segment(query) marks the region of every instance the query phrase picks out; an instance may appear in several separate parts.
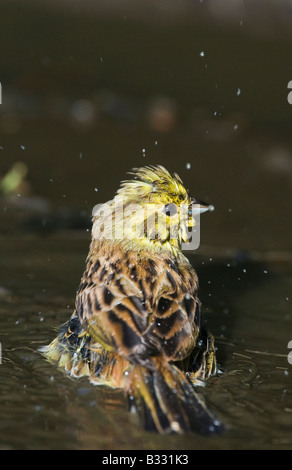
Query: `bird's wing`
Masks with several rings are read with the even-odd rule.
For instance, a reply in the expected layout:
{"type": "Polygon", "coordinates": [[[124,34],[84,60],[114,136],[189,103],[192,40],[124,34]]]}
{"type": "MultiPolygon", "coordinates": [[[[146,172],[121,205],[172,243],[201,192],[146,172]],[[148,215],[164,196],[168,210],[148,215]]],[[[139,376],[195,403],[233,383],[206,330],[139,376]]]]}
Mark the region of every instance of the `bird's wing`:
{"type": "Polygon", "coordinates": [[[76,312],[85,331],[89,333],[91,337],[109,351],[114,351],[126,358],[131,362],[145,365],[151,362],[150,357],[162,353],[169,360],[180,360],[187,356],[194,345],[199,329],[200,303],[194,294],[188,293],[196,291],[196,278],[188,286],[189,280],[182,283],[182,273],[168,263],[164,258],[156,263],[156,272],[149,275],[150,266],[145,263],[139,265],[138,261],[121,261],[119,265],[111,261],[104,255],[84,274],[76,299],[76,312]]]}
{"type": "Polygon", "coordinates": [[[100,344],[113,360],[102,363],[104,369],[98,374],[94,373],[95,380],[106,380],[107,384],[123,385],[133,406],[144,419],[146,429],[165,433],[173,431],[180,433],[191,430],[198,430],[206,434],[221,432],[222,426],[219,420],[212,415],[196,394],[188,379],[172,362],[185,359],[196,340],[199,331],[198,316],[199,302],[196,296],[197,282],[193,272],[180,271],[178,267],[170,267],[165,259],[156,260],[155,265],[144,260],[124,259],[118,263],[109,253],[92,262],[84,275],[77,295],[76,310],[83,328],[95,342],[100,344]]]}
{"type": "Polygon", "coordinates": [[[98,260],[98,269],[91,269],[84,275],[76,297],[76,312],[85,331],[87,331],[94,340],[99,343],[107,350],[116,352],[120,355],[130,359],[144,349],[142,338],[143,332],[147,329],[149,313],[145,305],[145,301],[138,280],[133,280],[129,275],[124,273],[107,263],[103,263],[103,260],[98,260]]]}
{"type": "Polygon", "coordinates": [[[181,360],[189,355],[195,344],[200,330],[201,314],[201,304],[197,296],[197,277],[193,271],[187,272],[174,267],[170,268],[166,260],[163,261],[167,264],[167,269],[163,269],[160,275],[157,279],[153,291],[153,316],[152,320],[144,334],[146,342],[149,338],[157,344],[160,344],[160,348],[168,362],[181,360]]]}

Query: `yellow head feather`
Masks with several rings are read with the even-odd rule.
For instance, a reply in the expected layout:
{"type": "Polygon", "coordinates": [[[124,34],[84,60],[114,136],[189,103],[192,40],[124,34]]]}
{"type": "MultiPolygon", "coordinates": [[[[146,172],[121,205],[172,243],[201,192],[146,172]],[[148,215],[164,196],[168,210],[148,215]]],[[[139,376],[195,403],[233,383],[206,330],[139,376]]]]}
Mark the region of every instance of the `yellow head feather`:
{"type": "Polygon", "coordinates": [[[132,202],[132,201],[150,203],[164,203],[171,202],[180,205],[183,201],[187,203],[190,198],[179,176],[175,172],[172,176],[163,166],[159,165],[157,166],[148,166],[140,168],[135,168],[128,174],[133,175],[133,180],[126,180],[122,182],[117,194],[123,196],[127,201],[132,202]]]}
{"type": "Polygon", "coordinates": [[[177,255],[183,242],[187,243],[189,239],[189,231],[195,224],[192,208],[193,200],[177,174],[172,175],[162,166],[147,166],[131,170],[134,179],[123,181],[113,200],[101,206],[94,218],[93,233],[93,239],[109,239],[120,243],[124,248],[139,251],[147,251],[158,252],[162,250],[168,250],[177,255]]]}

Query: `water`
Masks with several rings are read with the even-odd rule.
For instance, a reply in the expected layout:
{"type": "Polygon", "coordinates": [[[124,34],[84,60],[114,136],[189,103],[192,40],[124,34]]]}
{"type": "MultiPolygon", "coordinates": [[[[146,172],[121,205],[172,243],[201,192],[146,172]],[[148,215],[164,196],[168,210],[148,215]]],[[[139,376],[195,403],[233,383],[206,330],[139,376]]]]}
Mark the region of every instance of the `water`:
{"type": "Polygon", "coordinates": [[[288,342],[291,338],[291,303],[286,298],[291,289],[292,275],[291,265],[279,263],[264,265],[260,262],[240,262],[235,257],[227,259],[212,254],[212,260],[199,252],[192,260],[199,273],[201,282],[201,296],[205,309],[205,320],[216,336],[219,362],[225,373],[212,379],[201,393],[224,422],[228,430],[223,436],[206,438],[198,435],[176,436],[157,436],[143,431],[128,412],[126,400],[122,392],[91,386],[86,378],[72,380],[46,361],[37,350],[40,346],[48,343],[54,336],[56,326],[67,320],[73,309],[75,293],[83,268],[88,245],[88,235],[74,232],[56,234],[48,238],[24,237],[2,238],[0,269],[3,286],[0,307],[0,324],[2,352],[2,363],[0,369],[1,396],[0,407],[0,436],[1,448],[36,449],[185,449],[292,448],[291,422],[292,404],[291,379],[292,370],[288,360],[288,342]]]}
{"type": "Polygon", "coordinates": [[[1,65],[2,103],[0,107],[0,336],[2,359],[0,366],[0,448],[8,449],[292,449],[292,364],[288,362],[292,310],[291,208],[292,176],[291,105],[288,101],[288,84],[292,77],[290,15],[277,4],[277,12],[262,4],[259,10],[248,7],[244,13],[220,6],[220,12],[212,2],[187,3],[177,13],[174,6],[165,15],[142,10],[104,10],[103,2],[89,14],[75,1],[71,10],[14,1],[1,4],[1,65]],[[147,164],[161,164],[179,173],[192,195],[215,206],[216,210],[201,217],[201,247],[190,259],[199,275],[206,324],[215,335],[219,361],[225,373],[212,379],[201,392],[228,428],[221,437],[183,436],[158,436],[143,432],[127,409],[127,403],[122,392],[93,387],[86,379],[72,380],[43,359],[37,349],[55,338],[55,328],[71,315],[89,244],[90,215],[94,206],[110,199],[131,168],[147,164]],[[3,185],[1,178],[14,167],[14,178],[21,176],[11,193],[7,194],[11,179],[3,185]]]}

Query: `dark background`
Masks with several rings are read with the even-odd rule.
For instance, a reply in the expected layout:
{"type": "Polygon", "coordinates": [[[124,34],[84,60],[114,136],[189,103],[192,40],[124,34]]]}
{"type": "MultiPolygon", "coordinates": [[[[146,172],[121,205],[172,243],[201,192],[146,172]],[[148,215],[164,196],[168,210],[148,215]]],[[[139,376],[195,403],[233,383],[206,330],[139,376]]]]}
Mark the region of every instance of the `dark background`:
{"type": "Polygon", "coordinates": [[[61,228],[84,228],[94,205],[112,198],[120,182],[131,168],[148,164],[161,164],[179,173],[192,194],[215,205],[216,211],[203,217],[200,243],[217,248],[269,251],[291,251],[291,231],[292,143],[291,139],[292,107],[288,102],[288,83],[292,78],[292,8],[290,2],[227,1],[111,1],[1,1],[1,39],[0,79],[2,86],[2,104],[0,108],[0,174],[3,178],[13,167],[14,162],[24,162],[27,173],[20,184],[2,191],[1,205],[2,231],[23,230],[49,231],[61,228]]]}

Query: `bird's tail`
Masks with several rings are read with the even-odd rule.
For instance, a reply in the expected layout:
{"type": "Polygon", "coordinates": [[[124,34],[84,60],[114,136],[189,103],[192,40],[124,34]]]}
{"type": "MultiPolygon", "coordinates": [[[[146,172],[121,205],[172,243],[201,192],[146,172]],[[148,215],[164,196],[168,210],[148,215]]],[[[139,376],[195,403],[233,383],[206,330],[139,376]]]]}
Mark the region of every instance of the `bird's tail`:
{"type": "Polygon", "coordinates": [[[156,367],[150,370],[138,365],[134,365],[128,374],[127,387],[127,392],[132,410],[137,410],[139,414],[144,420],[144,426],[147,431],[157,431],[162,434],[174,432],[177,433],[183,433],[193,431],[203,434],[219,434],[223,432],[224,427],[220,420],[207,408],[202,399],[198,397],[192,385],[182,371],[173,365],[158,362],[156,367]]]}

